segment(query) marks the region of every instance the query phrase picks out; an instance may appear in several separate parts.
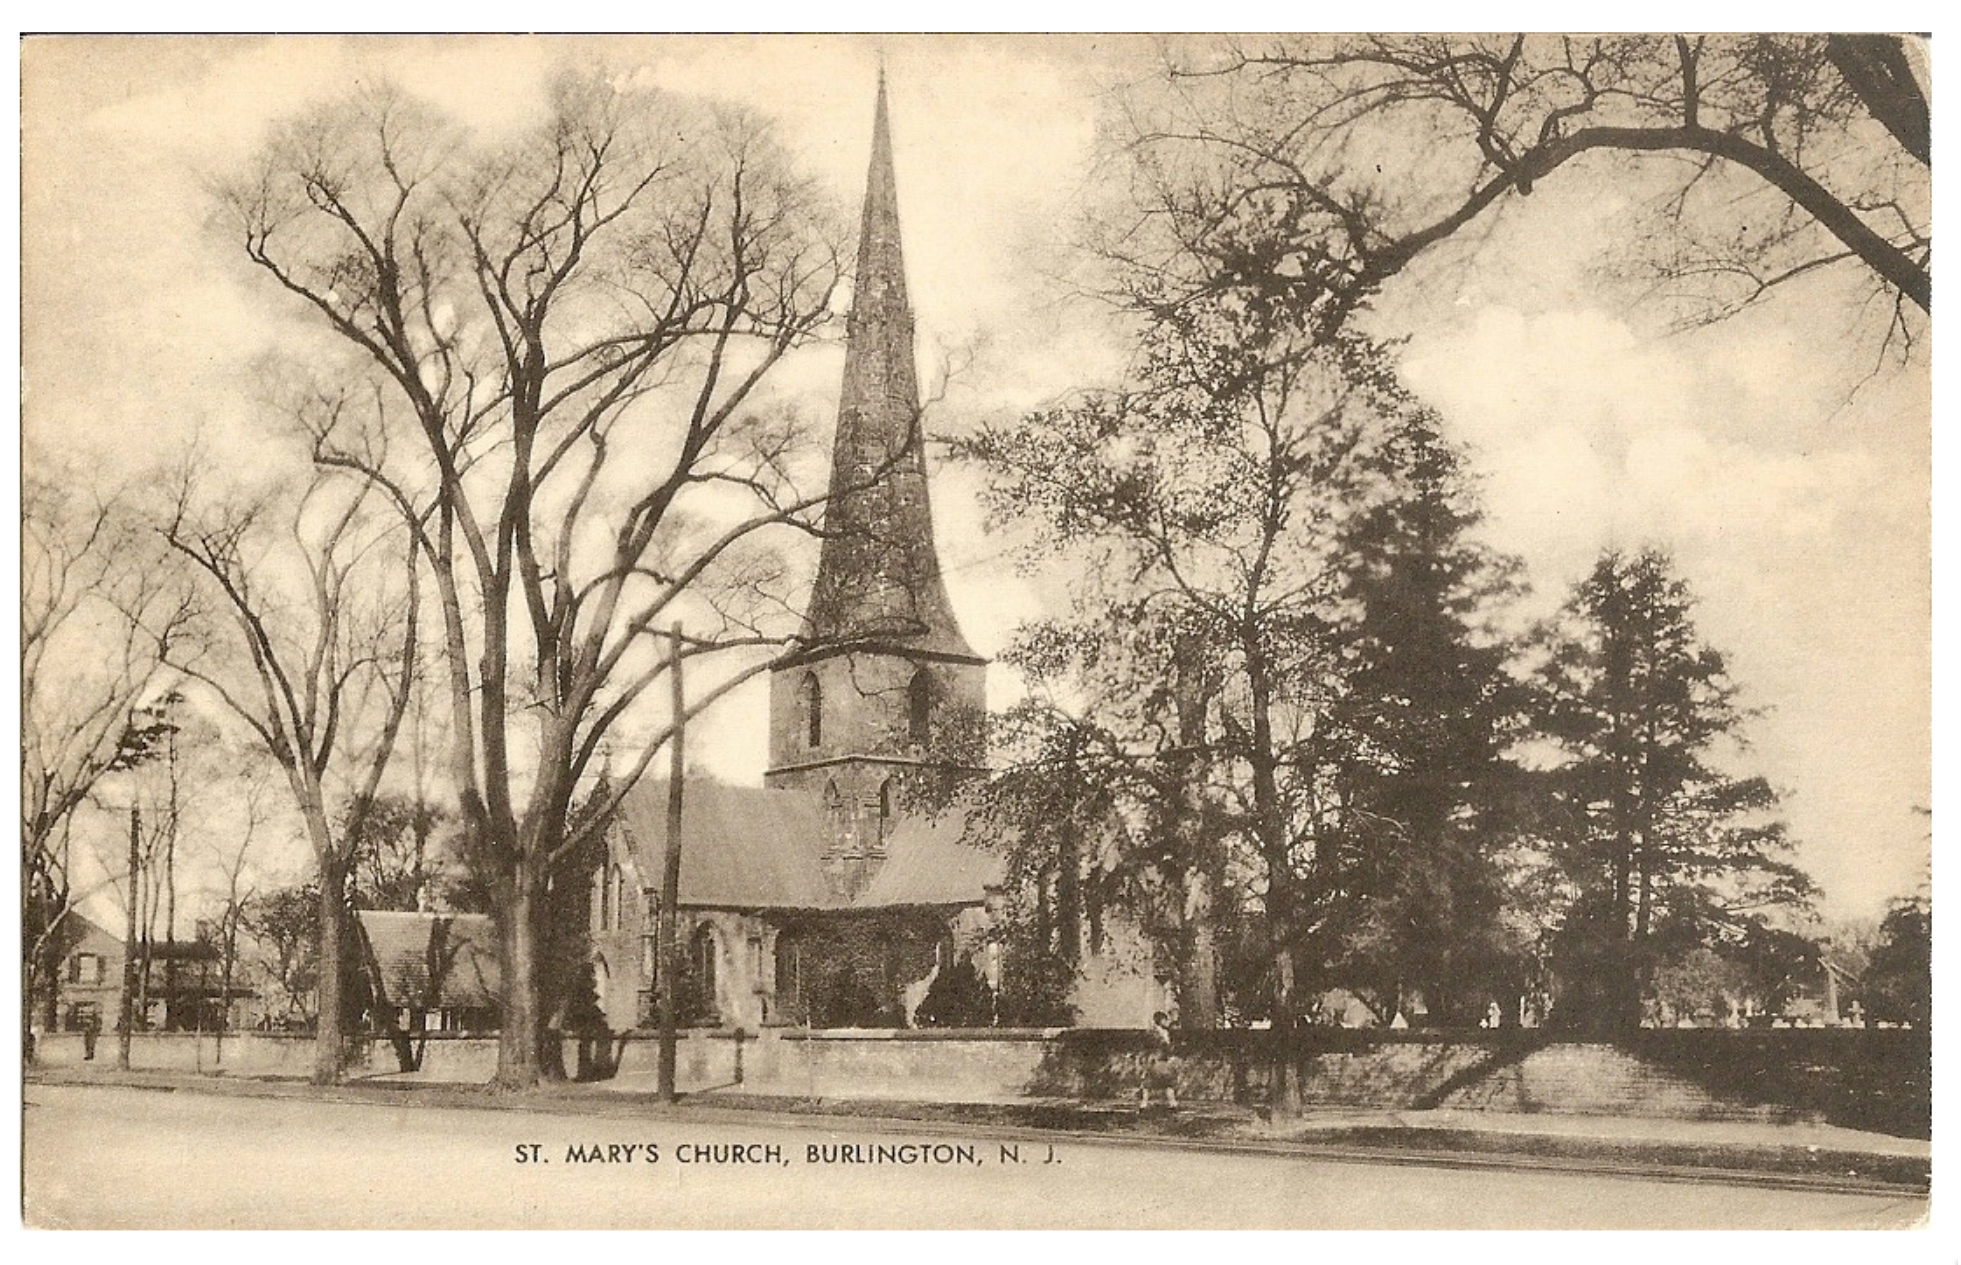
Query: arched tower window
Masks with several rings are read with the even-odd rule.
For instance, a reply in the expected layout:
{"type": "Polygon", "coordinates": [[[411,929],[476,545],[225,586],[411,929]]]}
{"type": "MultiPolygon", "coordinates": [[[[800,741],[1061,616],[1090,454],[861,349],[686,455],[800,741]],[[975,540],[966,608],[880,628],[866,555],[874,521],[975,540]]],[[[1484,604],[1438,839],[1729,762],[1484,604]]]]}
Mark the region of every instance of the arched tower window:
{"type": "Polygon", "coordinates": [[[932,717],[933,693],[933,683],[929,672],[921,667],[914,673],[908,688],[908,734],[911,742],[924,746],[929,742],[932,717]]]}
{"type": "Polygon", "coordinates": [[[892,780],[888,779],[881,784],[879,792],[879,813],[881,820],[888,820],[893,816],[895,794],[892,780]]]}
{"type": "Polygon", "coordinates": [[[822,688],[814,673],[806,672],[798,688],[798,703],[805,745],[807,749],[816,749],[821,745],[823,734],[823,709],[822,688]]]}

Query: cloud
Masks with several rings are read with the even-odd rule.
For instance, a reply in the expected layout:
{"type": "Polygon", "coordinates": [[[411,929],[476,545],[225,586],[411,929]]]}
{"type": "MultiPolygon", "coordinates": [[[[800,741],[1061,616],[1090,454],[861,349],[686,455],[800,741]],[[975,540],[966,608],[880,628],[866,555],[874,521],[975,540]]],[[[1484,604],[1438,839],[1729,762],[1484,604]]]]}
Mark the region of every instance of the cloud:
{"type": "Polygon", "coordinates": [[[1530,613],[1549,612],[1604,546],[1666,545],[1698,598],[1697,621],[1705,638],[1727,654],[1746,706],[1761,708],[1737,771],[1762,772],[1792,793],[1785,806],[1806,863],[1826,887],[1829,910],[1870,911],[1913,886],[1926,861],[1924,829],[1907,809],[1925,800],[1930,782],[1926,382],[1910,370],[1846,403],[1843,358],[1815,354],[1786,323],[1737,324],[1686,338],[1654,338],[1603,310],[1470,307],[1411,342],[1404,367],[1411,384],[1442,411],[1450,433],[1473,446],[1493,545],[1524,557],[1537,588],[1530,613]]]}
{"type": "Polygon", "coordinates": [[[1833,534],[1879,482],[1880,458],[1858,445],[1810,451],[1786,446],[1777,424],[1789,403],[1771,390],[1779,379],[1758,369],[1755,355],[1712,359],[1701,344],[1642,338],[1626,323],[1604,312],[1559,310],[1532,314],[1495,306],[1456,329],[1414,344],[1404,366],[1412,384],[1443,411],[1453,434],[1474,447],[1479,468],[1490,472],[1486,491],[1493,539],[1507,549],[1567,565],[1610,540],[1662,539],[1689,547],[1702,538],[1754,539],[1750,548],[1776,548],[1833,534]]]}

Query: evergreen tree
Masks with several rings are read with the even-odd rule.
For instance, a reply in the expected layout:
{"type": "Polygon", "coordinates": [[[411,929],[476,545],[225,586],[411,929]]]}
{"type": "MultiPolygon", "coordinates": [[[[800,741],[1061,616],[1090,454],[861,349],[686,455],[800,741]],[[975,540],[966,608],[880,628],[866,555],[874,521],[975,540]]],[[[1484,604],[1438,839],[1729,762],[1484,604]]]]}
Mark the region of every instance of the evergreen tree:
{"type": "Polygon", "coordinates": [[[1563,745],[1569,761],[1550,776],[1555,818],[1568,824],[1557,857],[1578,894],[1564,921],[1554,955],[1568,990],[1560,1012],[1584,1025],[1626,1029],[1640,1024],[1644,994],[1657,963],[1706,943],[1742,944],[1768,935],[1767,913],[1804,904],[1813,890],[1807,877],[1783,857],[1790,847],[1782,824],[1771,817],[1779,798],[1763,778],[1731,778],[1710,762],[1720,741],[1739,743],[1744,719],[1722,655],[1702,642],[1692,620],[1693,599],[1665,551],[1649,549],[1633,555],[1607,550],[1575,592],[1552,635],[1542,675],[1546,734],[1563,745]]]}
{"type": "Polygon", "coordinates": [[[1379,457],[1391,492],[1359,512],[1342,535],[1348,614],[1342,630],[1343,686],[1324,743],[1339,809],[1327,818],[1333,845],[1321,851],[1342,862],[1341,900],[1324,931],[1343,983],[1375,998],[1385,1015],[1405,1008],[1411,990],[1420,993],[1431,1015],[1465,1021],[1481,1016],[1490,998],[1516,991],[1517,947],[1504,927],[1505,884],[1493,853],[1504,840],[1503,811],[1515,771],[1503,756],[1516,734],[1522,694],[1505,669],[1512,647],[1489,626],[1494,606],[1513,594],[1516,565],[1472,541],[1481,515],[1458,453],[1441,435],[1435,414],[1411,407],[1379,457]]]}

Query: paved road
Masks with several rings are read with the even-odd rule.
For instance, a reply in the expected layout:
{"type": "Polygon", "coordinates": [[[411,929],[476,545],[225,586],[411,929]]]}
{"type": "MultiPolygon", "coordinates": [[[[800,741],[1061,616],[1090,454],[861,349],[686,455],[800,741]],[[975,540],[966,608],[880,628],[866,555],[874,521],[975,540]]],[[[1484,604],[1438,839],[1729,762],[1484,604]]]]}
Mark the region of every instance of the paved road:
{"type": "Polygon", "coordinates": [[[121,1088],[29,1084],[24,1117],[26,1220],[43,1227],[557,1227],[660,1228],[705,1227],[1180,1227],[1365,1228],[1404,1227],[1796,1228],[1909,1226],[1924,1216],[1924,1200],[1578,1174],[1362,1163],[1078,1142],[1057,1143],[1050,1165],[1046,1143],[1019,1142],[1021,1163],[1003,1158],[1002,1139],[860,1130],[836,1120],[646,1120],[568,1108],[502,1111],[243,1098],[121,1088]],[[576,1161],[573,1147],[613,1153],[599,1161],[576,1161]],[[646,1143],[658,1145],[658,1161],[647,1163],[646,1143]]]}

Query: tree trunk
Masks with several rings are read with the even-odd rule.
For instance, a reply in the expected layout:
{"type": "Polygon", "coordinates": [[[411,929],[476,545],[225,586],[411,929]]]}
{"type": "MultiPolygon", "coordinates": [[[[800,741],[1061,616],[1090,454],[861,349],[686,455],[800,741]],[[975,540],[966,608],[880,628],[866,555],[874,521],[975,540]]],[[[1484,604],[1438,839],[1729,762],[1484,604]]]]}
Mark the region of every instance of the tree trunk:
{"type": "Polygon", "coordinates": [[[343,1011],[342,951],[346,913],[344,865],[329,851],[319,862],[319,917],[318,982],[315,1057],[312,1079],[315,1084],[337,1084],[344,1070],[345,1018],[343,1011]]]}
{"type": "MultiPolygon", "coordinates": [[[[679,1006],[678,890],[682,860],[682,834],[684,822],[685,724],[686,717],[681,624],[675,623],[670,634],[671,705],[673,716],[665,839],[659,912],[656,929],[659,1044],[657,1089],[663,1101],[672,1103],[678,1099],[677,1073],[679,1006]]],[[[799,991],[799,1005],[807,1002],[799,991]]]]}
{"type": "Polygon", "coordinates": [[[1269,1099],[1272,1112],[1278,1118],[1298,1117],[1301,1110],[1301,1089],[1294,1034],[1296,1025],[1295,966],[1292,949],[1282,946],[1275,953],[1275,988],[1271,1021],[1276,1050],[1269,1099]]]}
{"type": "Polygon", "coordinates": [[[135,1021],[135,1001],[138,984],[138,963],[136,950],[138,897],[137,882],[140,871],[140,809],[132,804],[130,811],[128,851],[128,899],[126,903],[126,935],[124,945],[122,987],[119,1002],[117,1067],[125,1071],[130,1070],[132,1040],[135,1021]]]}
{"type": "Polygon", "coordinates": [[[1176,647],[1174,693],[1177,711],[1179,753],[1174,769],[1180,851],[1187,867],[1179,989],[1180,1026],[1208,1029],[1218,1026],[1219,1015],[1216,910],[1217,883],[1209,867],[1212,850],[1206,831],[1206,799],[1199,753],[1206,741],[1206,713],[1212,690],[1207,649],[1200,638],[1187,637],[1176,647]]]}
{"type": "Polygon", "coordinates": [[[222,1066],[224,1054],[224,1040],[231,1021],[231,994],[234,969],[235,946],[228,937],[224,945],[221,969],[221,983],[220,1012],[214,1040],[214,1062],[222,1066]]]}
{"type": "Polygon", "coordinates": [[[1615,792],[1615,834],[1613,864],[1612,917],[1613,940],[1609,985],[1610,1024],[1616,1032],[1628,1032],[1639,1025],[1638,990],[1634,982],[1634,901],[1635,805],[1634,774],[1623,758],[1618,771],[1622,784],[1615,792]]]}
{"type": "Polygon", "coordinates": [[[1296,967],[1291,941],[1295,914],[1292,863],[1278,785],[1278,762],[1273,743],[1271,711],[1273,689],[1269,670],[1259,645],[1250,642],[1246,647],[1252,741],[1247,755],[1252,775],[1256,823],[1268,878],[1267,909],[1274,955],[1274,988],[1270,1017],[1275,1045],[1270,1102],[1275,1116],[1290,1117],[1300,1114],[1300,1092],[1294,1048],[1296,967]]]}
{"type": "Polygon", "coordinates": [[[539,898],[538,863],[531,857],[521,857],[514,868],[510,899],[502,904],[500,923],[500,960],[503,976],[504,1009],[500,1029],[497,1086],[507,1089],[529,1089],[539,1084],[541,1072],[541,1045],[545,1037],[540,1010],[537,933],[535,921],[539,898]]]}
{"type": "Polygon", "coordinates": [[[1217,969],[1218,956],[1214,904],[1214,888],[1210,875],[1201,871],[1188,875],[1184,941],[1178,990],[1181,1027],[1209,1030],[1218,1026],[1219,1008],[1217,969]]]}

